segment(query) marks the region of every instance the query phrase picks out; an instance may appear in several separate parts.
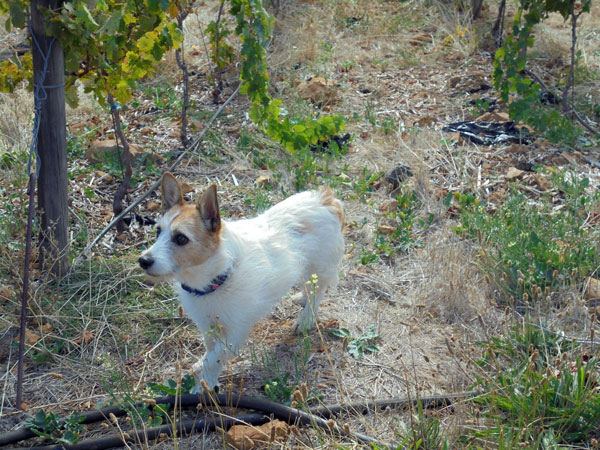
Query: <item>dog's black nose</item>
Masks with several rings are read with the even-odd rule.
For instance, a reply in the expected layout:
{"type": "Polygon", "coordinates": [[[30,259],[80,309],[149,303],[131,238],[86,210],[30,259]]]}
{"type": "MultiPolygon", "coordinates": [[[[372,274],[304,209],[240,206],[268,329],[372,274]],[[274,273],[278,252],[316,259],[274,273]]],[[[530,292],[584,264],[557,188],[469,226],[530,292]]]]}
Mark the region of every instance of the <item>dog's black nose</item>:
{"type": "Polygon", "coordinates": [[[138,260],[139,263],[142,269],[146,270],[152,266],[154,262],[154,259],[150,257],[140,257],[138,260]]]}

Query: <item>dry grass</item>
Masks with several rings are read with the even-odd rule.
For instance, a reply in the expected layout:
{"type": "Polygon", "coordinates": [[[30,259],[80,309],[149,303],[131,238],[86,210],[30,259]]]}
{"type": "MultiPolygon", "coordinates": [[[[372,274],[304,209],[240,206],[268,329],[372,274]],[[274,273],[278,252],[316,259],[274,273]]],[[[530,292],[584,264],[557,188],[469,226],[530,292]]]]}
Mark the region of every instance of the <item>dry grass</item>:
{"type": "MultiPolygon", "coordinates": [[[[273,87],[292,113],[306,114],[316,109],[299,100],[295,91],[298,81],[317,75],[337,81],[340,101],[331,109],[348,117],[347,127],[354,139],[348,155],[328,161],[329,172],[321,171],[312,182],[313,186],[343,176],[346,181],[335,184],[336,194],[345,201],[347,255],[339,288],[327,295],[321,311],[321,331],[310,335],[309,355],[301,366],[300,375],[323,404],[462,391],[473,383],[474,342],[504,329],[509,319],[492,304],[497,294],[477,269],[474,248],[449,229],[456,222],[442,202],[444,191],[470,191],[485,197],[496,191],[508,166],[515,164],[502,149],[487,149],[450,141],[439,129],[446,123],[472,118],[471,108],[450,84],[451,77],[467,79],[477,72],[491,73],[489,59],[478,50],[478,38],[463,16],[445,7],[428,7],[416,2],[332,1],[282,2],[270,55],[273,87]],[[400,163],[410,166],[414,174],[406,188],[418,192],[420,217],[432,213],[436,219],[423,236],[422,245],[366,266],[360,263],[361,250],[373,247],[382,206],[394,196],[385,182],[363,196],[356,191],[364,170],[385,174],[400,163]],[[379,352],[352,359],[342,341],[327,334],[325,327],[346,327],[356,338],[372,325],[377,328],[379,352]],[[481,178],[482,164],[491,162],[488,185],[481,178]],[[419,44],[410,40],[422,32],[432,36],[419,44]]],[[[28,350],[24,395],[30,412],[41,409],[58,411],[87,410],[115,397],[150,395],[145,383],[177,378],[177,362],[187,374],[204,349],[198,331],[180,312],[170,287],[147,287],[134,266],[142,242],[153,238],[149,230],[134,225],[125,245],[108,235],[93,257],[59,287],[35,272],[28,328],[40,335],[39,341],[28,350]]],[[[223,208],[231,219],[251,215],[259,204],[276,202],[293,191],[298,161],[258,135],[246,120],[247,100],[239,98],[220,119],[213,137],[206,140],[202,153],[189,158],[177,172],[196,187],[195,196],[209,182],[218,181],[223,208]],[[259,175],[275,177],[274,190],[259,190],[254,183],[259,175]],[[242,131],[251,136],[250,148],[240,152],[238,146],[242,131]],[[256,154],[274,163],[266,171],[253,162],[256,154]]],[[[278,362],[280,372],[297,376],[293,356],[302,352],[302,342],[290,329],[300,308],[288,299],[255,328],[247,347],[225,368],[224,390],[264,396],[263,382],[276,374],[269,360],[278,362]]],[[[0,153],[27,150],[30,137],[31,95],[23,90],[0,98],[0,153]]],[[[189,64],[199,73],[210,73],[199,30],[216,17],[217,1],[211,1],[187,19],[185,29],[189,64]]],[[[0,330],[18,324],[18,270],[22,253],[6,250],[0,262],[4,276],[0,288],[13,285],[11,295],[0,296],[0,330]]],[[[391,442],[397,437],[399,421],[410,422],[410,415],[393,411],[343,418],[354,429],[391,442]]],[[[86,230],[85,244],[96,233],[101,209],[109,209],[111,186],[102,187],[96,202],[86,200],[82,186],[96,187],[88,176],[73,182],[74,209],[91,208],[87,220],[80,221],[76,231],[86,230]]],[[[2,430],[8,429],[25,415],[14,410],[15,355],[0,363],[2,430]]],[[[558,60],[568,30],[553,19],[541,27],[535,50],[546,60],[558,60]]],[[[150,137],[141,137],[132,124],[128,136],[163,153],[180,145],[164,130],[174,117],[164,116],[151,124],[161,131],[150,137]]],[[[576,323],[580,333],[590,333],[586,307],[578,300],[553,318],[555,324],[576,323]]],[[[598,69],[597,35],[587,31],[597,18],[585,17],[580,40],[587,68],[598,69]]],[[[309,429],[287,444],[291,448],[336,445],[358,449],[356,442],[339,442],[309,429]]],[[[469,410],[463,405],[440,415],[444,430],[459,435],[469,410]]],[[[179,448],[214,448],[224,445],[221,434],[197,435],[177,441],[179,448]]],[[[200,76],[194,80],[193,99],[198,110],[211,111],[209,80],[200,76]]],[[[157,84],[171,78],[176,67],[171,56],[151,82],[157,84]]],[[[71,123],[93,113],[95,105],[88,103],[68,117],[71,123]]],[[[172,448],[173,441],[149,445],[153,448],[172,448]]],[[[0,177],[6,185],[13,177],[4,172],[0,177]]],[[[73,161],[73,167],[86,167],[85,161],[73,161]]],[[[150,183],[141,181],[134,196],[150,183]]],[[[22,196],[22,182],[12,190],[22,196]]],[[[235,83],[233,70],[226,78],[235,83]]],[[[143,206],[139,212],[151,215],[143,206]]]]}

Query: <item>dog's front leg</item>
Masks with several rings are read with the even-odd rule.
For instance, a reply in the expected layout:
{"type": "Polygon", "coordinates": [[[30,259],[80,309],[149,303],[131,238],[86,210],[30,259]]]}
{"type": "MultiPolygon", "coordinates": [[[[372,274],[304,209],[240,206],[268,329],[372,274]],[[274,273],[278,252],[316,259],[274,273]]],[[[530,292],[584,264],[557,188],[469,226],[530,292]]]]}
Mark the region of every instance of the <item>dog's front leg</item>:
{"type": "Polygon", "coordinates": [[[196,383],[193,393],[197,393],[202,392],[201,381],[205,380],[211,390],[212,389],[219,385],[218,378],[223,366],[228,359],[232,357],[233,351],[230,347],[220,342],[215,342],[213,348],[208,351],[203,358],[192,366],[196,383]]]}

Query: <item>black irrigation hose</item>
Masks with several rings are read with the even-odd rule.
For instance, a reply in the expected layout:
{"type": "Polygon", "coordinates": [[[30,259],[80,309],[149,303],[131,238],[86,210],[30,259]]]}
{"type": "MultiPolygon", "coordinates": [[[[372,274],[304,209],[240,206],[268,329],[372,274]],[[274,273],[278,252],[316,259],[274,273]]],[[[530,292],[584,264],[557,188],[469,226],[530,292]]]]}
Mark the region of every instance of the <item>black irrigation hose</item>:
{"type": "MultiPolygon", "coordinates": [[[[171,436],[173,427],[169,424],[156,427],[126,432],[128,436],[118,435],[89,440],[74,444],[57,444],[16,448],[12,450],[100,450],[113,448],[122,446],[126,443],[141,443],[154,440],[158,438],[162,435],[171,436]]],[[[239,415],[235,417],[203,417],[195,419],[189,419],[181,421],[176,424],[178,435],[180,437],[193,431],[203,431],[201,432],[213,431],[218,427],[226,429],[236,424],[242,423],[246,423],[254,425],[260,425],[269,421],[269,418],[263,414],[253,413],[249,413],[239,415]]]]}
{"type": "MultiPolygon", "coordinates": [[[[474,398],[481,392],[472,391],[438,396],[429,396],[417,398],[398,398],[367,402],[360,402],[347,405],[335,405],[313,408],[308,412],[303,411],[266,400],[242,396],[236,397],[224,394],[214,395],[204,394],[187,394],[177,398],[173,396],[155,398],[156,403],[182,407],[195,407],[199,405],[242,408],[258,411],[266,414],[242,414],[232,418],[218,417],[207,417],[185,420],[176,424],[177,428],[187,433],[196,430],[213,431],[215,425],[227,428],[236,423],[245,422],[254,425],[265,423],[268,419],[267,414],[290,424],[316,425],[326,430],[357,439],[364,443],[373,443],[386,447],[390,445],[360,433],[347,433],[336,425],[332,431],[326,419],[342,413],[363,414],[388,408],[401,408],[421,402],[423,408],[434,408],[447,407],[457,400],[474,398]]],[[[112,436],[69,445],[56,445],[32,447],[42,449],[105,449],[123,445],[123,436],[112,436]]],[[[114,406],[99,410],[83,413],[84,418],[81,423],[88,424],[99,422],[108,419],[111,414],[117,417],[126,416],[127,410],[114,406]]],[[[12,444],[38,436],[26,427],[14,431],[0,435],[0,447],[12,444]]],[[[139,440],[145,436],[151,441],[162,434],[171,435],[172,429],[171,424],[128,433],[133,441],[139,440]]],[[[134,406],[140,406],[145,403],[139,402],[134,406]]]]}

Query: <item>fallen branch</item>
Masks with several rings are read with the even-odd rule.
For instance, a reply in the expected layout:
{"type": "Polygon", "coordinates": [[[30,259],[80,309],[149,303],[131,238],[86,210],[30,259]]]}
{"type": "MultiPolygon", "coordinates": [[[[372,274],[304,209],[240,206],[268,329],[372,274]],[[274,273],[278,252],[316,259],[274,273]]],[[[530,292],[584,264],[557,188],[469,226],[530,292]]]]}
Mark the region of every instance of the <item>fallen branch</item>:
{"type": "MultiPolygon", "coordinates": [[[[127,214],[131,211],[157,189],[162,179],[159,179],[142,195],[133,202],[110,222],[80,254],[73,262],[70,271],[86,259],[94,246],[103,238],[105,234],[127,214]]],[[[204,128],[189,148],[182,152],[172,165],[165,171],[173,171],[187,154],[197,149],[202,139],[214,121],[222,112],[232,99],[236,96],[239,91],[239,86],[223,104],[222,104],[209,120],[204,128]]]]}

